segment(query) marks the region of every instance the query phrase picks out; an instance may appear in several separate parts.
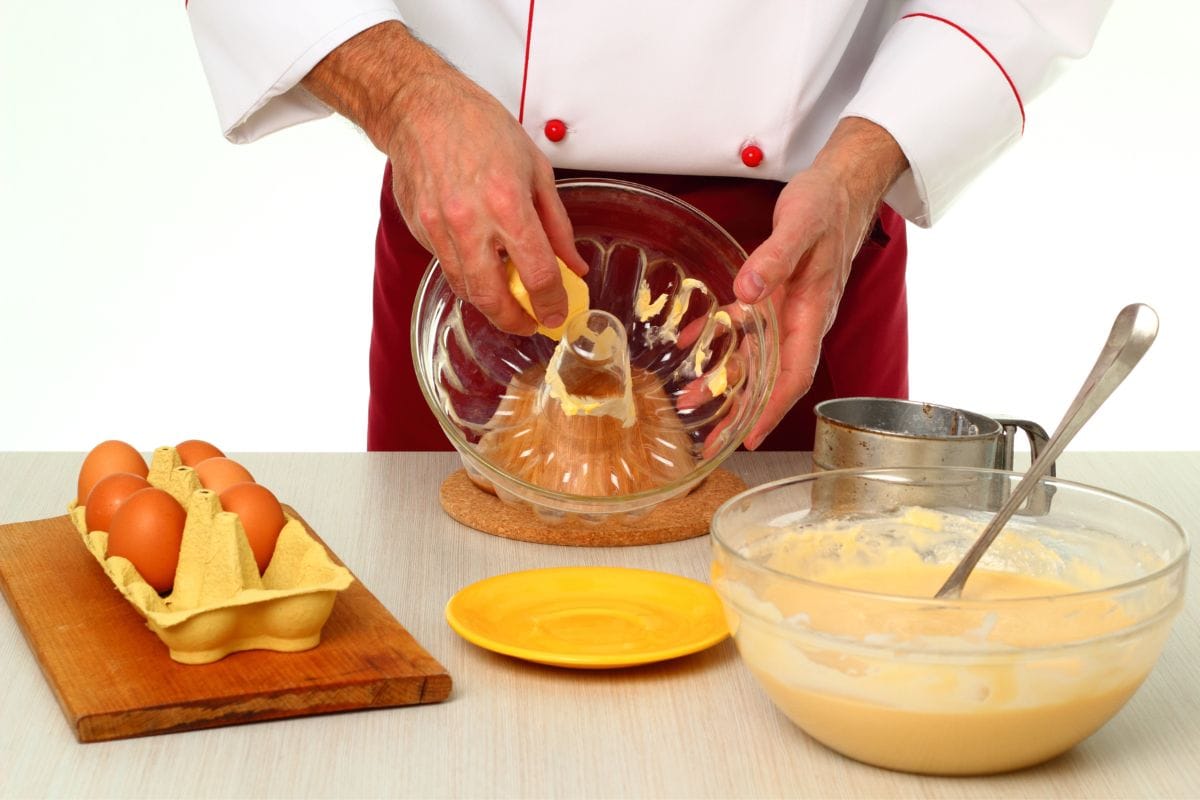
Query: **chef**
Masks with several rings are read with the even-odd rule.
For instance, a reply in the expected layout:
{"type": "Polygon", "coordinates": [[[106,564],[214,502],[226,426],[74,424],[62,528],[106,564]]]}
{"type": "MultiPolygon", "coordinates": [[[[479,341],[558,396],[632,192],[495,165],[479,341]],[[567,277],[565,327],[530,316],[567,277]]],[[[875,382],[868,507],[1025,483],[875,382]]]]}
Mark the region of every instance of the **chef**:
{"type": "Polygon", "coordinates": [[[735,237],[749,254],[734,283],[742,302],[775,304],[781,331],[780,370],[769,405],[745,441],[748,448],[810,449],[813,404],[831,396],[907,396],[906,220],[925,228],[939,219],[962,189],[1025,130],[1026,105],[1064,60],[1087,53],[1109,3],[1099,0],[957,2],[877,0],[467,0],[436,2],[368,0],[189,0],[188,13],[225,135],[239,144],[335,111],[357,123],[386,157],[376,254],[368,445],[371,450],[447,449],[448,443],[420,394],[409,350],[410,317],[417,286],[432,252],[440,261],[453,290],[506,332],[532,334],[535,324],[506,290],[503,257],[518,265],[538,319],[553,328],[568,309],[555,255],[579,273],[587,269],[574,246],[571,225],[554,188],[555,176],[608,175],[655,186],[702,209],[735,237]]]}

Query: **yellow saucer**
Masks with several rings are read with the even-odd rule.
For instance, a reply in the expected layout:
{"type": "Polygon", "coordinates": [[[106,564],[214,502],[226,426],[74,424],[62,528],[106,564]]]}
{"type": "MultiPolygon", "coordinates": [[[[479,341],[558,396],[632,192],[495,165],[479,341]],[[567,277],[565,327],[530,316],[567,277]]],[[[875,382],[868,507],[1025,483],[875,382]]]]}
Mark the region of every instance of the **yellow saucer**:
{"type": "Polygon", "coordinates": [[[649,663],[694,653],[724,640],[729,634],[718,596],[707,584],[673,574],[617,567],[569,567],[531,570],[495,576],[463,588],[448,601],[444,614],[451,627],[467,641],[494,652],[548,665],[578,668],[615,668],[649,663]]]}

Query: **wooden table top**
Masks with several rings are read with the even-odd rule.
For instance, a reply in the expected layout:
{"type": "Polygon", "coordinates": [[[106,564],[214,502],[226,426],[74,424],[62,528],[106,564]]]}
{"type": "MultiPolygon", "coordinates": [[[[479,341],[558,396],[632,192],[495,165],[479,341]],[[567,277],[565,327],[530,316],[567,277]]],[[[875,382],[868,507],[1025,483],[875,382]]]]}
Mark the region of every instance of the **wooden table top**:
{"type": "MultiPolygon", "coordinates": [[[[706,579],[709,563],[709,538],[645,547],[597,549],[536,545],[479,534],[452,521],[437,506],[438,483],[460,465],[455,454],[232,454],[285,502],[295,507],[346,564],[454,678],[454,692],[445,703],[301,718],[84,745],[77,743],[11,612],[0,612],[0,797],[778,797],[1200,797],[1200,625],[1197,556],[1193,549],[1187,600],[1155,671],[1119,715],[1078,748],[1044,765],[1008,775],[967,779],[941,779],[888,772],[847,760],[809,739],[776,710],[741,663],[731,641],[683,659],[633,669],[589,672],[539,666],[483,651],[459,638],[443,620],[443,606],[459,588],[491,575],[544,566],[611,565],[645,568],[706,579]]],[[[1073,453],[1060,459],[1060,476],[1120,492],[1160,507],[1193,535],[1200,530],[1200,453],[1073,453]]],[[[78,453],[0,453],[0,524],[63,514],[83,455],[78,453]]],[[[808,470],[808,454],[736,454],[727,465],[752,485],[808,470]]]]}

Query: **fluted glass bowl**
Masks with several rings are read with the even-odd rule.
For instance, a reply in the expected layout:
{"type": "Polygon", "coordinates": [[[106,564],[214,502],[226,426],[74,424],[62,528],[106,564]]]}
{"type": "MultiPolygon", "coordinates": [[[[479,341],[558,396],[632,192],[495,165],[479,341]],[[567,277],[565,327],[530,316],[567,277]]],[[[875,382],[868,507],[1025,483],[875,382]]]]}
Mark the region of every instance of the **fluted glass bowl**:
{"type": "Polygon", "coordinates": [[[526,504],[547,523],[569,519],[620,526],[662,502],[690,491],[740,445],[764,407],[777,367],[778,332],[770,304],[751,307],[736,301],[731,283],[747,255],[728,233],[697,209],[669,195],[641,185],[605,179],[560,180],[559,193],[574,227],[578,250],[589,265],[590,312],[572,317],[557,355],[556,342],[540,334],[524,337],[502,333],[472,306],[454,296],[436,260],[431,263],[419,289],[413,316],[412,352],[423,393],[473,481],[509,503],[526,504]]]}
{"type": "Polygon", "coordinates": [[[931,774],[980,774],[1007,771],[1038,763],[1065,751],[1096,731],[1131,697],[1156,662],[1183,601],[1188,549],[1185,533],[1176,522],[1150,506],[1099,489],[1055,479],[1043,479],[1038,496],[1013,518],[968,580],[962,599],[932,599],[939,586],[1022,475],[1003,471],[942,467],[938,469],[837,470],[782,480],[746,491],[719,508],[713,519],[713,579],[741,657],[776,706],[809,735],[842,754],[880,767],[931,774]]]}

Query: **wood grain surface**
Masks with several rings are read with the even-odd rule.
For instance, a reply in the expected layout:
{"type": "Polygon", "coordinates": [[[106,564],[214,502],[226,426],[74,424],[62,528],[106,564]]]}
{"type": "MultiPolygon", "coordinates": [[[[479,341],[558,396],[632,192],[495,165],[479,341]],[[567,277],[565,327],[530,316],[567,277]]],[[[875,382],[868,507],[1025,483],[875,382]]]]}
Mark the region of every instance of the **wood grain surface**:
{"type": "MultiPolygon", "coordinates": [[[[454,453],[245,454],[233,455],[284,501],[300,509],[328,545],[454,678],[454,692],[446,702],[358,713],[328,714],[80,745],[59,711],[52,690],[6,604],[0,606],[0,797],[161,798],[916,798],[1200,798],[1200,569],[1194,549],[1186,601],[1157,667],[1123,710],[1100,731],[1062,757],[1034,768],[991,777],[947,779],[890,772],[850,761],[808,738],[773,705],[746,668],[731,641],[675,661],[610,671],[563,670],[493,654],[463,640],[444,622],[444,603],[462,587],[492,575],[542,567],[589,565],[652,569],[706,580],[713,547],[707,536],[646,547],[595,548],[540,545],[480,534],[450,519],[439,506],[438,487],[462,463],[454,453]]],[[[1193,535],[1200,530],[1200,453],[1068,453],[1059,461],[1061,476],[1116,491],[1154,505],[1178,519],[1193,535]]],[[[62,512],[64,488],[72,486],[83,453],[0,453],[0,523],[48,517],[62,512]]],[[[809,470],[807,453],[738,453],[723,465],[753,485],[809,470]]]]}
{"type": "Polygon", "coordinates": [[[0,526],[0,587],[79,741],[89,742],[328,712],[439,702],[449,695],[452,679],[358,580],[339,595],[317,648],[297,653],[244,651],[205,665],[182,665],[170,659],[167,649],[113,585],[85,547],[69,518],[64,516],[0,526]]]}

